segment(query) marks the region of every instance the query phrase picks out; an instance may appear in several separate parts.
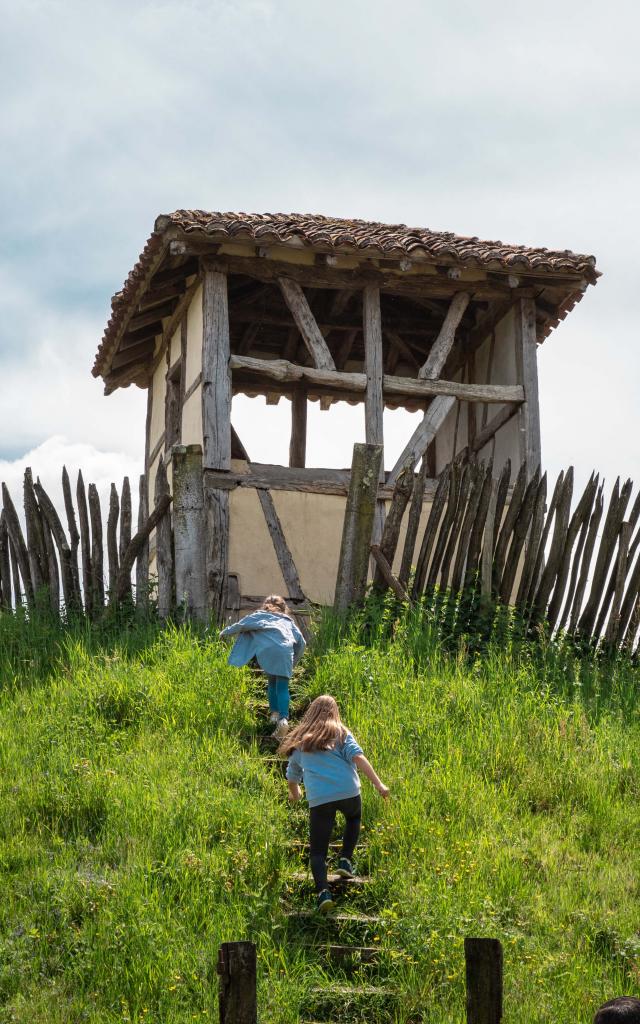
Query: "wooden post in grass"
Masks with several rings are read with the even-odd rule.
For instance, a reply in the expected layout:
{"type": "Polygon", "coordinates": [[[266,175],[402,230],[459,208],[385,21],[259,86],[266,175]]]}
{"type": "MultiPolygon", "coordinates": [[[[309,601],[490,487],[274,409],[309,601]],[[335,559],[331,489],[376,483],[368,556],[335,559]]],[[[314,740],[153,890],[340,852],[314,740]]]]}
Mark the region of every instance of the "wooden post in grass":
{"type": "Polygon", "coordinates": [[[350,605],[358,603],[364,598],[366,587],[368,566],[372,537],[383,445],[365,444],[354,444],[349,488],[345,512],[336,586],[334,606],[337,613],[344,613],[350,605]]]}
{"type": "Polygon", "coordinates": [[[202,461],[202,449],[200,445],[175,445],[171,448],[173,495],[173,514],[176,602],[181,605],[185,616],[203,622],[207,621],[207,589],[205,555],[206,548],[202,461]]]}
{"type": "Polygon", "coordinates": [[[221,945],[219,951],[217,970],[219,977],[219,1016],[220,1024],[257,1024],[257,957],[255,944],[250,942],[228,942],[221,945]]]}
{"type": "Polygon", "coordinates": [[[503,962],[502,946],[499,940],[486,938],[465,938],[464,943],[466,970],[466,1002],[467,1024],[499,1024],[502,1017],[503,962]]]}

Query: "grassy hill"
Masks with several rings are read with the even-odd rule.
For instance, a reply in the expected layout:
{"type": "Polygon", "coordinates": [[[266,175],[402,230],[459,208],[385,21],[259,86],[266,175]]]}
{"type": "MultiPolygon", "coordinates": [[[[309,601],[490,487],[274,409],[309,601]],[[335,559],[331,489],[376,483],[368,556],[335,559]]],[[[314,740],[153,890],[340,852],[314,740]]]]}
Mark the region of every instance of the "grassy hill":
{"type": "MultiPolygon", "coordinates": [[[[305,838],[306,812],[288,806],[281,773],[261,756],[255,737],[266,728],[263,689],[255,675],[226,667],[226,648],[213,638],[140,625],[101,636],[79,628],[67,632],[0,619],[0,893],[0,1024],[169,1023],[217,1020],[216,956],[220,941],[250,938],[258,943],[261,1020],[288,1024],[311,1016],[310,991],[328,980],[326,959],[307,943],[325,938],[285,915],[288,909],[312,909],[311,886],[297,877],[304,866],[296,841],[305,838]]],[[[324,691],[336,695],[344,716],[393,794],[386,805],[363,783],[365,828],[360,868],[374,876],[371,885],[345,898],[345,905],[377,918],[357,940],[381,947],[377,963],[357,970],[355,976],[400,994],[346,1007],[342,1020],[464,1021],[463,937],[470,934],[499,937],[505,948],[505,1021],[588,1023],[597,1004],[620,992],[640,994],[638,837],[640,833],[640,733],[638,672],[623,662],[598,665],[551,646],[534,654],[503,640],[477,655],[445,652],[438,638],[412,614],[393,627],[380,616],[364,631],[358,623],[345,636],[327,623],[293,687],[298,705],[324,691]]]]}

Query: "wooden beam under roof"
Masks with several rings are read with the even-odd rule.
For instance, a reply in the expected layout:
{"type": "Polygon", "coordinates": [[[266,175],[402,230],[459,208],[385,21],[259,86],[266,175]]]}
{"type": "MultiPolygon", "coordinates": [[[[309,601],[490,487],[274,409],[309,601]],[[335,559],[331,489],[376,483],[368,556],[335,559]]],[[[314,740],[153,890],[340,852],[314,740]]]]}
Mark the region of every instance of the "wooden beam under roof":
{"type": "Polygon", "coordinates": [[[458,291],[470,292],[472,297],[488,301],[492,299],[528,294],[528,289],[510,289],[507,284],[501,285],[495,282],[488,282],[480,270],[477,279],[456,281],[433,273],[397,274],[390,271],[382,271],[370,262],[351,270],[296,264],[278,260],[221,255],[217,256],[207,256],[205,247],[180,242],[185,252],[202,253],[202,266],[244,275],[275,284],[282,276],[303,286],[334,289],[361,289],[368,285],[378,286],[381,290],[399,295],[450,298],[458,291]]]}
{"type": "MultiPolygon", "coordinates": [[[[331,371],[297,365],[281,359],[267,360],[239,356],[232,353],[229,359],[230,370],[249,372],[265,379],[265,390],[273,390],[266,382],[273,380],[283,383],[305,383],[311,386],[316,385],[339,392],[343,391],[360,394],[365,394],[367,383],[366,373],[331,371]]],[[[466,384],[455,381],[415,379],[382,375],[383,395],[426,399],[438,395],[449,395],[467,401],[496,403],[521,402],[525,399],[522,385],[506,385],[466,384]]]]}

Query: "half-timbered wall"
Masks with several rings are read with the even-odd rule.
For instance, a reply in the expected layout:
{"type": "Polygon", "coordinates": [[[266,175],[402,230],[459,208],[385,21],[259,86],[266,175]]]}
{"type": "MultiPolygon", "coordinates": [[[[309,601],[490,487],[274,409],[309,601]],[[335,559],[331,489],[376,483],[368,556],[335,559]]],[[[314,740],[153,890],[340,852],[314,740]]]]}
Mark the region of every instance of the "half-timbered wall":
{"type": "MultiPolygon", "coordinates": [[[[274,506],[306,596],[313,602],[330,603],[333,598],[345,506],[347,495],[276,489],[271,492],[274,506]]],[[[179,442],[184,445],[203,444],[202,392],[203,286],[197,286],[182,322],[176,327],[163,352],[158,349],[151,383],[148,452],[151,457],[148,469],[149,491],[152,501],[160,455],[166,460],[167,378],[180,359],[182,399],[179,442]]],[[[268,591],[287,591],[256,489],[239,486],[229,492],[229,572],[238,576],[241,594],[259,596],[268,591]]],[[[515,317],[510,311],[475,352],[475,358],[450,376],[452,380],[469,383],[518,384],[515,344],[515,317]]],[[[437,474],[472,440],[469,429],[471,417],[475,420],[475,434],[502,408],[499,404],[456,402],[436,434],[434,469],[437,474]]],[[[493,447],[496,469],[510,457],[515,477],[520,464],[518,425],[516,416],[499,430],[494,440],[481,449],[480,458],[489,458],[493,447]]],[[[294,253],[290,249],[279,255],[291,262],[312,264],[313,258],[309,252],[294,253]]],[[[220,255],[246,255],[245,247],[230,245],[220,255]]],[[[247,464],[234,459],[231,472],[245,472],[247,464]]],[[[153,534],[150,543],[151,570],[154,569],[155,544],[153,534]]],[[[429,514],[430,502],[425,500],[422,515],[423,524],[429,514]]],[[[405,514],[401,537],[403,541],[407,518],[405,514]]],[[[412,431],[411,421],[407,423],[407,439],[412,431]]],[[[348,372],[352,367],[348,359],[343,368],[348,372]]],[[[171,481],[171,462],[166,467],[171,481]]],[[[364,402],[361,407],[364,422],[364,402]]]]}

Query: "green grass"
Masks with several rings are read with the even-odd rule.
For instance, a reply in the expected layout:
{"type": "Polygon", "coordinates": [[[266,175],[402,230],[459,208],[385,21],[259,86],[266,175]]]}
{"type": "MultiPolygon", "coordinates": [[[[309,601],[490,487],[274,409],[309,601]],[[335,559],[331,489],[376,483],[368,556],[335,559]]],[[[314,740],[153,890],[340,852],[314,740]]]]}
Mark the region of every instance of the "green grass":
{"type": "Polygon", "coordinates": [[[261,1021],[288,1024],[310,1015],[310,991],[336,975],[317,950],[317,941],[380,945],[380,964],[356,969],[356,979],[398,990],[398,997],[347,1006],[341,1019],[464,1022],[464,935],[499,937],[505,949],[505,1021],[588,1023],[600,1002],[618,993],[640,994],[639,870],[640,725],[637,669],[627,662],[580,658],[561,644],[522,645],[497,632],[481,651],[458,649],[414,611],[395,621],[384,604],[344,629],[327,619],[294,687],[300,700],[331,691],[339,700],[344,716],[394,795],[386,805],[363,783],[365,813],[361,867],[374,875],[371,886],[346,898],[346,906],[382,917],[374,927],[323,925],[317,930],[287,920],[285,909],[312,907],[311,888],[292,879],[303,863],[289,841],[305,837],[305,809],[288,807],[282,777],[261,758],[252,737],[266,725],[255,713],[263,688],[251,673],[226,667],[226,648],[210,637],[146,624],[125,624],[101,633],[79,624],[66,630],[0,618],[0,1024],[152,1022],[156,1024],[217,1020],[216,952],[221,941],[249,938],[258,943],[261,1021]]]}

